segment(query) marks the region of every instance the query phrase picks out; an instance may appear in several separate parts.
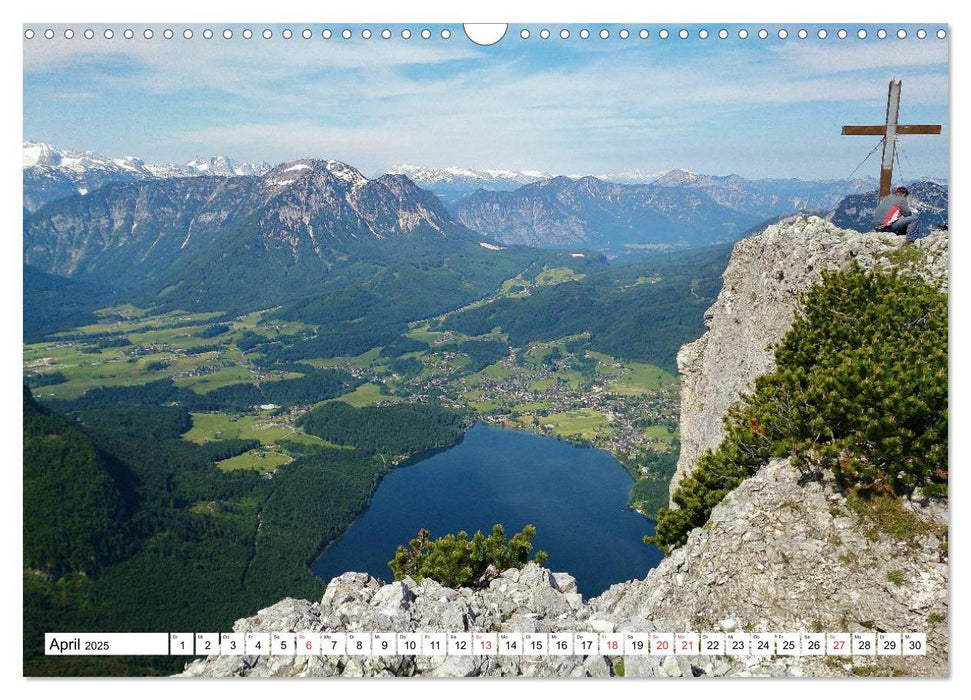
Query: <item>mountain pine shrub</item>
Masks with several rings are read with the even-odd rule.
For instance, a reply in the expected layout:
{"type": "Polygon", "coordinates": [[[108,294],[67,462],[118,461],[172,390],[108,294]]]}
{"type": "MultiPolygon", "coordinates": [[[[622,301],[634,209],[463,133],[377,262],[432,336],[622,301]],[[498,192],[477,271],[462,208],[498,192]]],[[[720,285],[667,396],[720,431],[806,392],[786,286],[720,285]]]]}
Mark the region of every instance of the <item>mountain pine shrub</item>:
{"type": "Polygon", "coordinates": [[[686,542],[689,531],[706,523],[714,506],[772,457],[787,457],[799,468],[808,471],[819,466],[831,469],[843,487],[864,498],[875,495],[910,496],[917,488],[927,495],[946,496],[948,473],[948,356],[947,295],[918,279],[891,272],[865,271],[855,264],[850,270],[823,274],[822,282],[806,291],[803,308],[775,352],[776,370],[757,379],[753,393],[743,396],[725,417],[726,436],[719,447],[702,455],[694,471],[680,483],[672,497],[679,510],[659,509],[656,536],[644,539],[659,546],[665,552],[686,542]]]}
{"type": "MultiPolygon", "coordinates": [[[[428,540],[430,533],[427,529],[420,529],[417,537],[410,541],[410,549],[403,546],[398,547],[394,558],[389,564],[396,581],[409,576],[419,583],[425,577],[431,578],[448,587],[475,587],[490,564],[500,571],[511,568],[520,568],[528,562],[536,530],[534,526],[527,525],[507,541],[502,526],[497,523],[488,537],[478,530],[470,541],[465,530],[456,534],[448,534],[436,540],[428,540]]],[[[542,551],[537,551],[533,560],[541,565],[548,555],[542,551]]]]}

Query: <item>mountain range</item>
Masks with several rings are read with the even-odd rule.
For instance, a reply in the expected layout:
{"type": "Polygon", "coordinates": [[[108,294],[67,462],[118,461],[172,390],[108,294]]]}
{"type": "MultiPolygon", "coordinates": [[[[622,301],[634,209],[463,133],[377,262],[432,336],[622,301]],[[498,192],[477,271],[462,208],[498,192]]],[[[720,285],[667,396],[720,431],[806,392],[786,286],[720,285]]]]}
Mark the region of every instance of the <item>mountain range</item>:
{"type": "Polygon", "coordinates": [[[435,168],[413,165],[394,165],[387,172],[406,175],[420,186],[435,193],[451,208],[463,199],[481,189],[492,192],[516,190],[523,186],[554,178],[560,175],[575,180],[592,177],[605,182],[623,185],[655,185],[661,187],[685,187],[729,194],[740,189],[748,193],[757,208],[761,202],[762,213],[768,211],[770,216],[780,213],[780,207],[789,212],[803,208],[829,210],[843,197],[848,194],[861,192],[876,186],[876,180],[869,178],[815,181],[792,179],[772,179],[750,180],[737,175],[717,176],[698,174],[681,169],[655,171],[637,170],[602,173],[557,174],[537,170],[475,169],[456,167],[435,168]]]}
{"type": "MultiPolygon", "coordinates": [[[[337,161],[301,160],[281,165],[262,176],[211,177],[177,177],[111,184],[89,194],[64,198],[43,206],[24,222],[24,263],[41,270],[77,280],[109,281],[116,287],[129,289],[154,287],[175,299],[235,296],[245,288],[253,301],[272,301],[270,292],[322,286],[373,241],[409,238],[415,241],[454,234],[463,241],[473,242],[476,237],[454,221],[437,198],[414,185],[404,176],[389,175],[370,181],[357,170],[337,161]],[[234,292],[214,290],[212,278],[233,277],[234,292]]],[[[375,257],[375,249],[363,257],[375,257]]]]}
{"type": "Polygon", "coordinates": [[[736,175],[722,176],[699,175],[682,170],[671,170],[647,184],[621,184],[590,177],[578,178],[557,177],[523,186],[513,191],[488,191],[480,188],[451,207],[462,224],[504,242],[554,247],[584,246],[617,254],[643,248],[681,247],[734,241],[745,231],[768,219],[799,210],[830,211],[848,194],[864,192],[876,185],[870,180],[821,181],[779,180],[751,181],[736,175]]]}
{"type": "MultiPolygon", "coordinates": [[[[28,142],[24,144],[24,272],[51,299],[61,287],[48,274],[96,289],[121,291],[132,300],[174,308],[236,310],[273,307],[354,286],[372,303],[402,310],[395,318],[438,312],[464,304],[536,261],[572,261],[567,265],[599,264],[596,250],[613,254],[730,242],[769,219],[801,209],[827,213],[836,224],[868,231],[875,201],[871,181],[748,180],[735,175],[719,177],[672,169],[647,184],[623,184],[592,177],[550,177],[507,190],[479,189],[446,208],[441,198],[400,173],[370,178],[339,160],[301,159],[276,166],[239,164],[224,158],[192,161],[184,166],[154,166],[134,158],[112,159],[28,142]]],[[[932,224],[947,221],[947,187],[937,182],[913,185],[915,201],[932,224]]],[[[450,169],[452,181],[489,176],[496,185],[545,174],[450,169]]],[[[422,183],[437,182],[440,175],[430,170],[413,173],[422,183]]],[[[321,304],[312,314],[335,312],[335,305],[321,304]]]]}
{"type": "MultiPolygon", "coordinates": [[[[75,151],[26,140],[23,144],[24,193],[24,212],[33,212],[43,204],[71,194],[86,194],[113,182],[129,182],[142,180],[207,175],[231,176],[262,175],[273,168],[269,163],[244,163],[222,156],[195,159],[183,164],[153,164],[135,157],[113,158],[89,151],[75,151]]],[[[716,202],[762,219],[800,209],[831,210],[845,195],[864,192],[875,187],[873,179],[817,181],[775,179],[749,180],[736,175],[715,176],[692,173],[682,169],[661,171],[634,170],[621,172],[565,174],[569,179],[578,180],[590,176],[607,183],[682,188],[706,193],[716,202]]],[[[415,165],[396,165],[386,169],[386,173],[405,175],[420,187],[436,194],[454,213],[459,202],[480,189],[488,191],[512,191],[531,184],[556,178],[559,174],[537,170],[479,169],[456,167],[435,168],[415,165]]]]}
{"type": "MultiPolygon", "coordinates": [[[[554,178],[558,174],[537,170],[493,169],[473,169],[456,166],[438,168],[404,164],[389,167],[386,172],[406,175],[420,186],[436,194],[450,207],[463,198],[480,189],[491,191],[514,190],[524,185],[554,178]]],[[[598,179],[619,184],[644,184],[651,183],[673,171],[656,171],[633,170],[629,171],[592,174],[598,179]]],[[[586,177],[591,173],[574,173],[564,175],[574,179],[586,177]]]]}
{"type": "Polygon", "coordinates": [[[152,164],[132,156],[113,158],[90,151],[77,151],[61,149],[49,144],[25,141],[23,145],[24,211],[28,213],[35,211],[45,203],[75,194],[88,194],[110,183],[139,181],[153,179],[209,175],[234,176],[262,175],[272,167],[267,163],[254,164],[235,161],[225,156],[202,158],[197,157],[184,164],[152,164]]]}
{"type": "Polygon", "coordinates": [[[537,170],[473,169],[458,167],[433,168],[414,165],[403,164],[391,166],[387,169],[388,173],[405,175],[415,183],[439,196],[448,207],[478,189],[493,190],[513,190],[523,185],[551,178],[552,174],[537,170]]]}

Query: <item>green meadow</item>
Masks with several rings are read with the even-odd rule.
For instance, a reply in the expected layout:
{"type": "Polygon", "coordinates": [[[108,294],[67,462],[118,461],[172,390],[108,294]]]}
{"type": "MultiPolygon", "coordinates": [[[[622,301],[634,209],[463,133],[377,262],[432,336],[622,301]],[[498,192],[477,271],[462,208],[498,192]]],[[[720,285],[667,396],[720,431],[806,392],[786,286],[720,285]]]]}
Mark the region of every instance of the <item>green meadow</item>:
{"type": "Polygon", "coordinates": [[[653,425],[646,428],[643,432],[645,436],[663,444],[665,449],[669,448],[676,436],[667,426],[659,425],[653,425]]]}
{"type": "Polygon", "coordinates": [[[254,439],[265,445],[271,445],[291,436],[297,431],[293,428],[265,415],[237,415],[222,413],[192,413],[193,427],[183,435],[184,439],[201,444],[208,442],[232,439],[254,439]]]}
{"type": "Polygon", "coordinates": [[[552,414],[539,418],[539,422],[545,426],[549,425],[557,436],[564,437],[578,435],[585,439],[593,439],[598,429],[605,427],[607,423],[605,416],[598,411],[591,409],[581,409],[552,414]]]}
{"type": "Polygon", "coordinates": [[[264,473],[273,471],[279,467],[292,461],[290,456],[278,451],[256,449],[216,463],[217,467],[224,471],[232,471],[249,469],[264,473]]]}
{"type": "Polygon", "coordinates": [[[377,384],[369,383],[364,383],[354,390],[329,401],[341,401],[357,408],[368,406],[381,402],[390,402],[399,401],[399,398],[381,393],[380,388],[377,384]]]}

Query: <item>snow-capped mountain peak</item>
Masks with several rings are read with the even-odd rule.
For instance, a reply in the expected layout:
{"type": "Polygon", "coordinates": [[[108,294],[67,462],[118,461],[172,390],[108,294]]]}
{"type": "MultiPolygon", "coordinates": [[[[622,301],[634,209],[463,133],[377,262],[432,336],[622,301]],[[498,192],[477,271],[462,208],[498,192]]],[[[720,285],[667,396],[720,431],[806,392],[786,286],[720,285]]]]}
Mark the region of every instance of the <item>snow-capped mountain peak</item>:
{"type": "Polygon", "coordinates": [[[369,180],[359,171],[355,168],[343,162],[334,160],[327,160],[325,164],[326,169],[335,177],[342,182],[353,187],[359,187],[365,185],[369,180]]]}
{"type": "Polygon", "coordinates": [[[187,171],[194,170],[199,174],[225,176],[259,176],[270,170],[270,165],[266,162],[255,164],[235,161],[223,155],[214,157],[206,158],[195,157],[183,166],[164,166],[162,167],[175,168],[182,167],[187,171]]]}
{"type": "Polygon", "coordinates": [[[702,176],[686,170],[678,168],[670,170],[662,174],[652,183],[662,186],[677,186],[697,182],[702,176]]]}
{"type": "Polygon", "coordinates": [[[488,169],[475,169],[452,166],[438,168],[404,164],[393,166],[387,170],[387,174],[401,174],[407,176],[419,185],[437,183],[451,184],[460,181],[480,181],[484,183],[521,185],[552,177],[551,174],[536,170],[488,169]]]}
{"type": "Polygon", "coordinates": [[[23,141],[24,205],[29,212],[35,210],[45,203],[72,194],[86,194],[109,184],[154,179],[208,175],[229,176],[259,176],[269,171],[272,167],[266,162],[257,164],[238,162],[224,156],[208,158],[196,158],[184,164],[165,164],[147,163],[136,156],[110,157],[91,151],[77,151],[59,148],[47,143],[23,141]]]}
{"type": "Polygon", "coordinates": [[[310,159],[302,159],[296,161],[286,162],[281,164],[262,176],[262,184],[274,195],[286,189],[291,185],[310,173],[314,172],[321,164],[321,161],[310,159]]]}
{"type": "Polygon", "coordinates": [[[136,156],[110,157],[91,151],[76,151],[58,148],[50,144],[28,141],[23,143],[23,168],[46,167],[79,172],[94,169],[109,171],[122,170],[140,173],[149,176],[164,177],[202,175],[240,176],[245,175],[261,175],[269,170],[271,166],[265,162],[256,164],[235,161],[223,155],[207,158],[196,157],[184,164],[167,163],[163,164],[147,163],[136,156]]]}
{"type": "Polygon", "coordinates": [[[263,181],[271,190],[279,191],[285,188],[310,174],[316,174],[331,178],[340,184],[339,189],[347,189],[354,190],[365,186],[371,181],[355,168],[341,161],[333,160],[309,159],[301,159],[295,161],[285,162],[273,169],[264,176],[263,181]]]}
{"type": "Polygon", "coordinates": [[[64,171],[79,172],[94,169],[109,171],[115,171],[119,170],[137,172],[144,169],[144,162],[134,157],[110,158],[91,151],[75,151],[59,149],[49,144],[28,141],[23,143],[23,168],[37,167],[56,168],[64,171]]]}
{"type": "Polygon", "coordinates": [[[60,164],[61,153],[49,144],[26,141],[23,144],[23,168],[38,166],[54,166],[60,164]]]}

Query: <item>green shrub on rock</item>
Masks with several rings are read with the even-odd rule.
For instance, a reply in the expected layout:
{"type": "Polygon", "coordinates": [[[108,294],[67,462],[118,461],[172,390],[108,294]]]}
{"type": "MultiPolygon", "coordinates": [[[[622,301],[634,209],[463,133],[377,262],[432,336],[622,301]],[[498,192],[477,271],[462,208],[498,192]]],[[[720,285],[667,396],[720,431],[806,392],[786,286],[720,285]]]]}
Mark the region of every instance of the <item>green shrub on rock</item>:
{"type": "Polygon", "coordinates": [[[948,475],[948,327],[946,295],[920,280],[893,272],[865,271],[855,265],[848,271],[823,274],[822,283],[807,290],[804,306],[775,352],[776,370],[755,380],[755,389],[731,409],[725,419],[726,437],[715,450],[706,452],[672,495],[678,510],[660,509],[654,538],[645,538],[665,551],[685,543],[689,531],[706,523],[713,508],[731,491],[772,457],[789,457],[796,466],[807,470],[818,465],[831,469],[841,484],[862,496],[877,494],[910,495],[919,487],[924,494],[945,495],[948,475]]]}
{"type": "MultiPolygon", "coordinates": [[[[465,530],[456,534],[448,534],[436,540],[429,540],[430,531],[421,528],[416,538],[410,541],[410,549],[403,546],[398,547],[394,558],[389,564],[397,581],[409,576],[419,582],[426,577],[431,578],[448,587],[473,587],[479,584],[481,578],[491,564],[499,571],[511,568],[520,568],[528,562],[536,529],[531,525],[526,525],[521,532],[514,534],[507,543],[502,525],[496,524],[488,537],[478,530],[470,541],[465,530]]],[[[533,560],[541,565],[547,557],[545,552],[537,551],[533,560]]]]}

